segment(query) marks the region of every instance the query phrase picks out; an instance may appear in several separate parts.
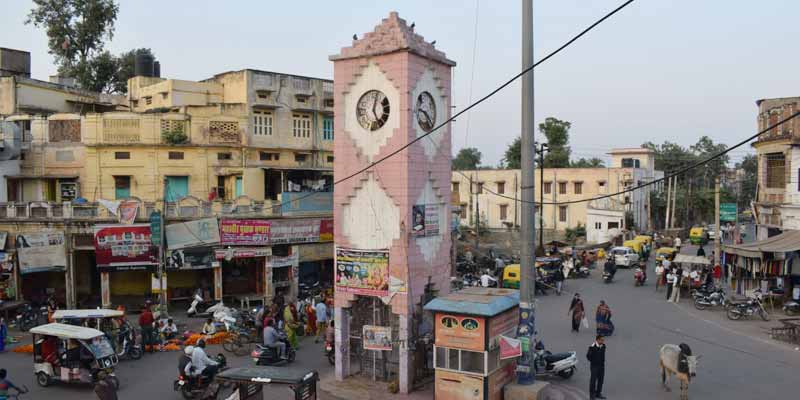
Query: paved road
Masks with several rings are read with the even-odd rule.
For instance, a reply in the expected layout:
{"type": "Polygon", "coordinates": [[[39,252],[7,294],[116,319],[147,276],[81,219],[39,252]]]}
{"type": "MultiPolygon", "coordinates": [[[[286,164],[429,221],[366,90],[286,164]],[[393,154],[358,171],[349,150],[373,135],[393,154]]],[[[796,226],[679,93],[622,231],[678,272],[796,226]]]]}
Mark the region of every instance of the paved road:
{"type": "MultiPolygon", "coordinates": [[[[141,360],[135,361],[127,360],[121,361],[116,370],[121,383],[119,400],[134,400],[147,399],[154,400],[182,398],[179,392],[173,392],[173,382],[177,376],[178,352],[161,352],[163,353],[145,354],[141,360]]],[[[32,355],[7,352],[0,355],[0,367],[8,369],[10,380],[18,385],[27,385],[31,392],[21,398],[34,400],[43,399],[76,400],[84,400],[96,398],[90,386],[75,384],[55,384],[46,388],[39,387],[34,381],[32,355]]],[[[318,370],[321,375],[328,373],[332,368],[322,353],[324,344],[315,344],[312,338],[302,339],[296,362],[291,365],[318,370]]],[[[221,346],[209,345],[206,351],[212,356],[221,352],[225,354],[228,360],[228,365],[233,367],[253,365],[252,360],[248,357],[236,357],[224,351],[221,346]]],[[[293,394],[279,385],[277,390],[270,393],[270,399],[283,400],[293,399],[293,394]]],[[[193,323],[197,324],[201,320],[195,319],[193,323]]],[[[26,338],[30,342],[30,335],[26,338]]]]}
{"type": "MultiPolygon", "coordinates": [[[[615,335],[607,339],[607,365],[605,393],[609,399],[679,399],[679,384],[673,380],[671,394],[662,390],[658,368],[658,350],[662,344],[684,342],[690,345],[694,352],[701,355],[696,379],[692,381],[689,393],[692,399],[724,399],[729,400],[767,398],[790,398],[797,393],[797,372],[800,368],[800,352],[788,345],[770,340],[763,330],[765,323],[756,321],[728,321],[720,311],[697,311],[686,298],[678,305],[666,302],[664,289],[657,294],[651,280],[645,287],[633,287],[631,271],[620,269],[614,283],[606,285],[602,283],[599,271],[594,270],[591,279],[567,280],[567,290],[581,293],[589,313],[590,329],[583,330],[578,334],[570,333],[570,318],[566,315],[572,295],[538,297],[537,327],[548,349],[554,352],[577,350],[580,358],[579,371],[570,381],[552,380],[567,391],[567,398],[588,399],[588,365],[585,361],[585,351],[594,339],[594,310],[600,300],[605,300],[611,307],[616,328],[615,335]]],[[[694,254],[696,248],[686,247],[684,253],[694,254]]],[[[653,277],[652,260],[648,276],[653,277]]]]}

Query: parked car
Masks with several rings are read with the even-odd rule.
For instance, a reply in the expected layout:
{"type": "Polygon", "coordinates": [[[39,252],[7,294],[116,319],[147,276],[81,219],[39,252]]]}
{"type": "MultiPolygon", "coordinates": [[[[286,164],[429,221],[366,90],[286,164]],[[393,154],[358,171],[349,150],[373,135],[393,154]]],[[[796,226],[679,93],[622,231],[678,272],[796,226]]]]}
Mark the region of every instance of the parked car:
{"type": "Polygon", "coordinates": [[[634,250],[629,247],[620,246],[622,247],[615,247],[611,249],[610,253],[614,258],[614,262],[616,266],[626,267],[629,268],[633,266],[638,265],[639,256],[634,250]]]}

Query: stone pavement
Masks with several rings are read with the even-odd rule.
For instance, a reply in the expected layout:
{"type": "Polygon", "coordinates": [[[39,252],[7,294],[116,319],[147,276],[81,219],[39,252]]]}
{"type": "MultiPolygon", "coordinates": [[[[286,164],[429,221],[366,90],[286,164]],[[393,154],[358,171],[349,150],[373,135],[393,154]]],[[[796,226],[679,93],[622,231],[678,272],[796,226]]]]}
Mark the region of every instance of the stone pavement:
{"type": "Polygon", "coordinates": [[[364,376],[356,375],[350,377],[344,381],[336,381],[334,371],[330,370],[327,374],[321,374],[319,386],[319,390],[324,393],[323,399],[339,400],[370,399],[383,398],[389,400],[426,400],[434,398],[433,384],[431,383],[420,389],[408,394],[393,394],[388,391],[388,382],[373,381],[369,378],[364,376]]]}

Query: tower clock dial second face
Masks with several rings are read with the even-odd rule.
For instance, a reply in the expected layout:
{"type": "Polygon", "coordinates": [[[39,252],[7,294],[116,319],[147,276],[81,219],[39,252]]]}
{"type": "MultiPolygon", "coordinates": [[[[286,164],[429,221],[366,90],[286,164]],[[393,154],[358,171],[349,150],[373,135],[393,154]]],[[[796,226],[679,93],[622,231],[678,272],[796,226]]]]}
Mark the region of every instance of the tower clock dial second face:
{"type": "Polygon", "coordinates": [[[388,99],[383,92],[376,90],[369,90],[362,95],[359,100],[356,107],[356,114],[358,122],[364,129],[371,131],[375,131],[381,128],[388,120],[390,112],[390,104],[388,99]]]}
{"type": "Polygon", "coordinates": [[[429,132],[436,126],[436,106],[433,97],[429,92],[425,91],[420,94],[417,99],[415,113],[416,111],[417,121],[419,125],[424,131],[429,132]]]}

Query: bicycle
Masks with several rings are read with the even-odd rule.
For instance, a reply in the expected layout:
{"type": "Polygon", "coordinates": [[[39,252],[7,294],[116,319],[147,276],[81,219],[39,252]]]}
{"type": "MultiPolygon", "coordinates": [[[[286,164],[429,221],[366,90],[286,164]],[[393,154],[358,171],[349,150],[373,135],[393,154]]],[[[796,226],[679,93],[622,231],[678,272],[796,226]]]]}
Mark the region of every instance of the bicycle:
{"type": "Polygon", "coordinates": [[[251,345],[254,342],[250,334],[237,329],[232,329],[229,336],[225,340],[222,345],[224,350],[232,353],[237,356],[243,356],[249,354],[251,345]]]}

